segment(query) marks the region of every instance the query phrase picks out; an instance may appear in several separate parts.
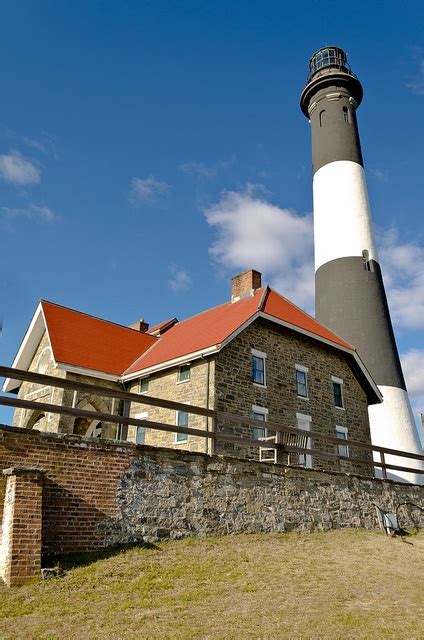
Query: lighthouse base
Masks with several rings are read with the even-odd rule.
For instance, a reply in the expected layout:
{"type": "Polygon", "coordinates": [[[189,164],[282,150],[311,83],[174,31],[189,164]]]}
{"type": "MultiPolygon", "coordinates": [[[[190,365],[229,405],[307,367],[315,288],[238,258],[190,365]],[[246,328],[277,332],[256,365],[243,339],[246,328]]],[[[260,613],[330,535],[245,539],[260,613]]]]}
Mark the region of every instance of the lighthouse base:
{"type": "MultiPolygon", "coordinates": [[[[369,413],[371,436],[373,445],[410,452],[423,455],[424,451],[419,438],[407,392],[399,388],[383,385],[379,387],[384,399],[381,404],[369,406],[369,413]]],[[[424,474],[409,473],[401,471],[387,470],[388,478],[398,481],[424,485],[424,474]]],[[[401,466],[409,467],[424,471],[424,462],[410,458],[386,454],[385,459],[386,463],[401,466]]],[[[377,452],[374,457],[375,461],[380,462],[380,457],[377,452]]],[[[378,472],[377,476],[382,475],[378,472]]]]}

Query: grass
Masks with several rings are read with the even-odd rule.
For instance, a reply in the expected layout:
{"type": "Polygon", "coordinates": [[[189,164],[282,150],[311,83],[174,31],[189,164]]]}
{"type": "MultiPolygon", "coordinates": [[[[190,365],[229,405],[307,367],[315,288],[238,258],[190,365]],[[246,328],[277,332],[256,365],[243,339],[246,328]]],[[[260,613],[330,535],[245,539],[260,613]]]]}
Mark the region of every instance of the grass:
{"type": "Polygon", "coordinates": [[[162,639],[302,639],[413,639],[424,638],[424,531],[406,540],[386,538],[382,532],[351,529],[311,534],[295,534],[242,535],[217,538],[196,538],[160,543],[149,548],[137,547],[98,559],[92,563],[73,561],[79,566],[67,567],[62,577],[10,590],[0,585],[0,639],[19,639],[162,639]]]}

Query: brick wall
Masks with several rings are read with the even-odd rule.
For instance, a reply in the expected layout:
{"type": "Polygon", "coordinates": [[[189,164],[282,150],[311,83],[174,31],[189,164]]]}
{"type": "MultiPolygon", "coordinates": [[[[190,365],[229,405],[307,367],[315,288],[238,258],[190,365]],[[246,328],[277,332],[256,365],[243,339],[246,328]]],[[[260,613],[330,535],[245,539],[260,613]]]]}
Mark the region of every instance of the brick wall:
{"type": "Polygon", "coordinates": [[[129,444],[120,445],[94,440],[85,440],[78,436],[59,434],[49,434],[33,431],[0,427],[0,469],[11,467],[34,467],[46,470],[44,481],[43,510],[43,547],[51,551],[87,550],[103,547],[107,536],[110,532],[107,527],[102,529],[100,525],[108,519],[115,517],[120,512],[116,497],[118,482],[128,465],[131,458],[136,455],[136,448],[129,444]]]}
{"type": "MultiPolygon", "coordinates": [[[[399,503],[411,502],[424,507],[424,487],[330,472],[296,469],[221,456],[209,456],[205,454],[90,440],[75,436],[46,434],[0,426],[0,469],[17,466],[36,467],[44,470],[42,538],[44,551],[53,552],[89,551],[117,543],[125,543],[139,539],[152,540],[156,538],[243,532],[306,531],[344,527],[377,527],[374,503],[377,499],[386,510],[395,510],[399,503]]],[[[400,511],[403,527],[424,526],[424,513],[409,506],[400,511]]]]}
{"type": "Polygon", "coordinates": [[[378,526],[374,503],[378,501],[385,510],[398,512],[401,527],[424,527],[424,487],[331,472],[290,468],[227,457],[102,441],[61,434],[51,434],[0,426],[0,468],[15,467],[9,477],[3,514],[3,533],[0,554],[0,571],[6,582],[11,585],[39,576],[41,548],[48,554],[91,551],[116,544],[198,535],[223,535],[242,532],[309,531],[346,527],[374,528],[378,526]]]}
{"type": "Polygon", "coordinates": [[[39,576],[41,567],[43,471],[25,469],[13,467],[2,471],[7,478],[2,524],[2,542],[0,550],[0,575],[9,586],[15,586],[39,576]]]}

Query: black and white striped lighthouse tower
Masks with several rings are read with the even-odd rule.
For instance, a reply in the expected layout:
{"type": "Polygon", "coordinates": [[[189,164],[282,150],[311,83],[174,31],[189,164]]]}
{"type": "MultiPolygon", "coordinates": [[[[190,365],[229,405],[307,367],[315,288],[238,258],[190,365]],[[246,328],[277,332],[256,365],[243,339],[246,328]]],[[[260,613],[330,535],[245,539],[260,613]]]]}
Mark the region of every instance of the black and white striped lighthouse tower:
{"type": "MultiPolygon", "coordinates": [[[[383,402],[369,408],[372,443],[377,445],[418,453],[423,453],[410,405],[396,345],[384,288],[374,235],[355,111],[362,101],[363,91],[359,80],[350,70],[344,50],[336,47],[325,47],[316,52],[310,60],[310,75],[301,96],[301,109],[311,124],[312,138],[315,270],[316,316],[319,321],[355,346],[377,384],[383,396],[383,402]]],[[[392,464],[421,468],[419,462],[401,458],[392,458],[392,464]]],[[[393,472],[392,476],[419,483],[420,475],[393,472]]]]}

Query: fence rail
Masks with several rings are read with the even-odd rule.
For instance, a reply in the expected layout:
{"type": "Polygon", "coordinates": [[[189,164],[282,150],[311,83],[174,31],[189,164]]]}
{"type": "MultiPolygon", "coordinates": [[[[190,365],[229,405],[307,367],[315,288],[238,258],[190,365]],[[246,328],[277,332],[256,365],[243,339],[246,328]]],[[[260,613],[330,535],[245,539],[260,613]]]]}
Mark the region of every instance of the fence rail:
{"type": "Polygon", "coordinates": [[[20,380],[51,387],[59,388],[121,400],[127,402],[186,412],[212,419],[213,428],[209,430],[196,429],[189,427],[182,427],[152,420],[132,418],[128,416],[86,410],[79,408],[21,399],[14,397],[0,396],[0,405],[69,416],[76,418],[85,418],[102,421],[118,425],[142,427],[148,429],[184,434],[209,439],[215,442],[226,442],[250,447],[274,449],[281,454],[295,453],[301,455],[336,462],[339,466],[341,461],[366,465],[373,468],[380,468],[383,478],[387,478],[387,470],[405,472],[424,475],[424,464],[421,469],[397,464],[398,460],[387,462],[386,455],[419,461],[424,461],[424,455],[373,445],[349,439],[343,439],[319,433],[310,432],[291,426],[287,426],[274,422],[257,420],[247,417],[189,404],[167,400],[151,396],[142,395],[118,389],[26,371],[0,365],[0,375],[14,380],[20,380]],[[225,433],[216,428],[220,421],[245,425],[253,430],[254,427],[286,435],[303,436],[308,432],[310,447],[300,447],[284,442],[284,437],[276,438],[274,443],[267,438],[266,443],[259,439],[225,433]],[[339,445],[350,449],[358,449],[379,454],[380,462],[363,457],[339,455],[338,450],[339,445]],[[325,444],[332,445],[336,453],[321,450],[313,445],[313,438],[325,444]]]}

